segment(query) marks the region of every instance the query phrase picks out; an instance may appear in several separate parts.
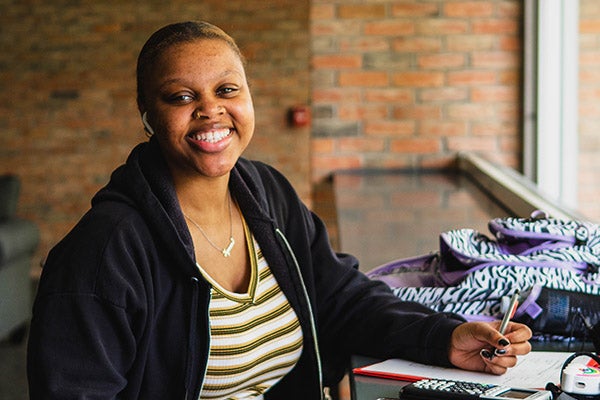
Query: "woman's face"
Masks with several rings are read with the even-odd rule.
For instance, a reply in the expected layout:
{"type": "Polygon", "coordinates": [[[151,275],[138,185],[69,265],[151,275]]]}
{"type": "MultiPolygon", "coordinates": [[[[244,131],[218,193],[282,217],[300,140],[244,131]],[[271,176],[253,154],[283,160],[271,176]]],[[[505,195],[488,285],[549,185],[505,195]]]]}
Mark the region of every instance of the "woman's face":
{"type": "Polygon", "coordinates": [[[192,42],[177,44],[165,50],[151,70],[144,88],[146,102],[140,108],[142,112],[147,112],[147,120],[154,131],[173,174],[179,177],[198,173],[207,177],[218,177],[228,174],[252,138],[254,129],[254,110],[243,65],[239,57],[224,41],[217,39],[200,39],[192,42]]]}

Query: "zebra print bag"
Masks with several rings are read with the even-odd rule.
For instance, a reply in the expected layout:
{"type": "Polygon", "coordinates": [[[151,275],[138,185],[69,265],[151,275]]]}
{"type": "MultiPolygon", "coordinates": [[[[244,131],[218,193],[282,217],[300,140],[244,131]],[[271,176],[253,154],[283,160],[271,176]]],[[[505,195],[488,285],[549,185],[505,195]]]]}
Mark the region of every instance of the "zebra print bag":
{"type": "Polygon", "coordinates": [[[490,231],[495,234],[493,240],[473,229],[459,229],[441,233],[439,250],[430,254],[406,259],[396,260],[376,268],[367,274],[373,279],[382,280],[390,286],[396,295],[407,301],[415,301],[426,305],[435,310],[462,314],[467,320],[489,320],[501,317],[508,298],[516,289],[525,294],[531,293],[530,297],[518,311],[519,315],[530,322],[542,316],[543,310],[534,306],[542,288],[549,290],[561,290],[595,296],[600,294],[600,278],[597,270],[600,265],[600,237],[596,226],[589,223],[540,219],[499,218],[490,221],[490,231]],[[590,233],[585,241],[573,241],[577,229],[584,224],[590,233]]]}
{"type": "Polygon", "coordinates": [[[489,230],[495,237],[502,249],[506,253],[523,255],[534,252],[540,249],[549,249],[576,246],[586,246],[597,250],[600,240],[599,226],[590,222],[571,220],[563,220],[551,218],[545,212],[537,210],[528,218],[509,217],[492,219],[488,224],[489,230]]]}

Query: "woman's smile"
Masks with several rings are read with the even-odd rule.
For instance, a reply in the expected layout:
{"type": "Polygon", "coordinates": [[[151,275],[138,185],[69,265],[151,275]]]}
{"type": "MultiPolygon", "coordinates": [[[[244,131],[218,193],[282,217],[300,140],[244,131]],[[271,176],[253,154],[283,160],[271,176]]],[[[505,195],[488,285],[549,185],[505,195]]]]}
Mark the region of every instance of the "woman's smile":
{"type": "Polygon", "coordinates": [[[192,145],[205,152],[218,152],[224,150],[231,141],[234,129],[228,128],[212,128],[207,130],[195,131],[187,135],[187,139],[192,145]]]}

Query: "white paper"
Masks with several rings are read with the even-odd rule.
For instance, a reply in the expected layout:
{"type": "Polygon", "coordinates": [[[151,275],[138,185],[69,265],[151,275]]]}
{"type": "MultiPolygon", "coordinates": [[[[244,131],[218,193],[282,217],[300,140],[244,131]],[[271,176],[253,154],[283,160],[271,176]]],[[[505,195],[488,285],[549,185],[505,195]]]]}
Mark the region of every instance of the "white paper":
{"type": "Polygon", "coordinates": [[[503,385],[519,388],[531,388],[540,389],[545,387],[547,383],[552,382],[556,384],[560,382],[560,375],[563,364],[572,353],[562,352],[554,352],[534,351],[524,356],[519,356],[517,365],[509,370],[504,374],[499,376],[481,372],[474,372],[451,368],[437,367],[400,359],[389,359],[360,369],[365,371],[415,376],[427,378],[436,378],[503,385]]]}

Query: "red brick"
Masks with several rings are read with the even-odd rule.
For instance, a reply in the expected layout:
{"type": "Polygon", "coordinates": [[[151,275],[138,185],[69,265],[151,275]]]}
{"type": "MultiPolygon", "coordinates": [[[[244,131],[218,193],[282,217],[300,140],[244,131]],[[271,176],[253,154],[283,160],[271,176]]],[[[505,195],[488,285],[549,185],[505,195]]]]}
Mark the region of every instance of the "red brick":
{"type": "Polygon", "coordinates": [[[334,143],[333,139],[329,138],[313,138],[311,141],[311,150],[313,154],[320,154],[320,155],[333,153],[334,149],[334,143]]]}
{"type": "Polygon", "coordinates": [[[361,89],[343,88],[314,88],[312,91],[312,101],[316,103],[328,103],[351,102],[358,103],[361,99],[361,89]]]}
{"type": "Polygon", "coordinates": [[[465,121],[454,121],[432,120],[425,120],[420,123],[418,133],[422,136],[437,136],[441,137],[450,136],[464,136],[467,132],[468,126],[465,121]]]}
{"type": "Polygon", "coordinates": [[[414,134],[415,130],[415,125],[414,121],[366,121],[364,130],[365,134],[370,135],[397,136],[403,136],[410,135],[414,134]]]}
{"type": "Polygon", "coordinates": [[[381,152],[385,150],[385,141],[380,138],[374,138],[340,138],[338,141],[338,148],[341,152],[345,153],[352,152],[360,153],[371,152],[381,152]]]}
{"type": "Polygon", "coordinates": [[[362,66],[362,57],[359,55],[331,54],[333,55],[315,55],[312,59],[312,64],[314,68],[319,69],[321,68],[326,69],[336,69],[359,68],[362,66]]]}
{"type": "Polygon", "coordinates": [[[479,136],[475,137],[451,137],[447,138],[448,148],[451,151],[468,151],[483,152],[491,154],[497,153],[498,149],[498,143],[496,137],[479,136]]]}
{"type": "Polygon", "coordinates": [[[499,39],[499,44],[498,48],[502,51],[507,51],[517,53],[520,57],[523,46],[522,37],[518,36],[506,36],[499,39]]]}
{"type": "Polygon", "coordinates": [[[520,91],[519,88],[512,86],[490,86],[486,87],[479,86],[472,88],[472,101],[477,102],[518,102],[519,100],[520,91]]]}
{"type": "Polygon", "coordinates": [[[389,78],[387,72],[369,71],[360,71],[358,72],[341,72],[339,76],[339,85],[344,87],[347,86],[355,86],[368,87],[385,86],[389,84],[389,78]]]}
{"type": "Polygon", "coordinates": [[[501,52],[498,51],[494,52],[473,52],[471,55],[471,65],[475,68],[490,68],[499,69],[520,67],[521,60],[520,55],[513,52],[501,52]]]}
{"type": "Polygon", "coordinates": [[[486,21],[477,20],[472,23],[472,32],[475,34],[512,34],[517,35],[519,32],[519,23],[516,21],[508,19],[502,20],[497,20],[491,19],[486,21]]]}
{"type": "Polygon", "coordinates": [[[478,136],[495,136],[499,137],[516,136],[519,131],[519,121],[485,121],[483,122],[475,122],[472,124],[471,131],[473,135],[478,136]]]}
{"type": "Polygon", "coordinates": [[[338,105],[338,116],[340,120],[347,121],[357,121],[367,119],[377,119],[386,118],[388,113],[387,105],[373,105],[365,103],[361,103],[356,105],[344,104],[338,105]]]}
{"type": "Polygon", "coordinates": [[[364,100],[370,103],[373,102],[396,103],[401,103],[408,104],[414,102],[414,89],[394,88],[382,88],[380,89],[365,89],[364,100]]]}
{"type": "Polygon", "coordinates": [[[344,38],[342,37],[338,38],[339,44],[339,50],[342,52],[388,52],[390,49],[390,44],[388,38],[384,37],[377,37],[352,36],[344,38]]]}
{"type": "Polygon", "coordinates": [[[436,139],[416,138],[408,138],[404,139],[396,139],[391,141],[390,146],[391,150],[396,153],[422,154],[435,153],[440,151],[440,141],[436,139]]]}
{"type": "Polygon", "coordinates": [[[432,3],[417,3],[410,1],[405,1],[398,3],[392,3],[392,16],[397,17],[416,17],[431,16],[435,16],[439,14],[439,8],[438,4],[432,3]]]}
{"type": "Polygon", "coordinates": [[[600,19],[582,19],[579,23],[579,32],[585,34],[593,33],[594,34],[600,34],[600,19]]]}
{"type": "Polygon", "coordinates": [[[417,33],[426,36],[439,35],[443,36],[446,35],[463,34],[468,32],[469,28],[469,22],[464,20],[437,18],[435,19],[427,19],[419,21],[416,25],[417,27],[417,33]]]}
{"type": "Polygon", "coordinates": [[[399,20],[383,20],[385,21],[370,22],[366,23],[364,29],[364,34],[369,35],[385,35],[389,36],[400,35],[412,35],[415,31],[415,27],[413,21],[399,20]]]}
{"type": "Polygon", "coordinates": [[[467,70],[463,70],[465,71],[449,72],[447,77],[449,85],[480,85],[484,84],[488,85],[493,84],[497,82],[497,73],[492,70],[479,71],[467,70]]]}
{"type": "Polygon", "coordinates": [[[398,38],[393,41],[393,50],[400,52],[431,52],[440,51],[442,48],[442,41],[440,38],[428,37],[404,37],[402,38],[398,38]]]}
{"type": "Polygon", "coordinates": [[[453,69],[465,66],[466,58],[465,54],[449,53],[438,53],[436,54],[429,54],[417,55],[417,62],[419,66],[424,69],[453,69]]]}
{"type": "Polygon", "coordinates": [[[448,87],[432,88],[422,89],[418,97],[421,101],[428,102],[454,102],[466,100],[468,97],[468,89],[465,87],[461,87],[451,86],[453,87],[448,87]]]}
{"type": "Polygon", "coordinates": [[[335,16],[335,6],[332,4],[315,4],[315,2],[311,2],[310,11],[310,17],[311,21],[320,20],[332,20],[335,16]]]}
{"type": "Polygon", "coordinates": [[[446,117],[451,120],[484,120],[497,119],[498,113],[494,104],[480,103],[476,104],[472,103],[464,103],[460,104],[451,104],[446,107],[446,117]]]}
{"type": "Polygon", "coordinates": [[[596,51],[586,51],[582,53],[581,52],[579,58],[579,62],[582,67],[590,66],[594,66],[595,67],[599,65],[600,65],[600,52],[596,51]]]}
{"type": "Polygon", "coordinates": [[[354,21],[342,20],[318,20],[312,22],[311,27],[311,32],[313,36],[326,36],[349,35],[361,35],[361,26],[354,21]]]}
{"type": "Polygon", "coordinates": [[[495,15],[501,18],[509,18],[513,19],[518,20],[522,18],[524,6],[522,1],[504,1],[496,4],[497,10],[495,15]]]}
{"type": "Polygon", "coordinates": [[[442,86],[444,83],[444,74],[441,72],[417,71],[406,71],[404,72],[398,72],[393,74],[392,79],[393,84],[397,86],[420,87],[433,87],[442,86]]]}
{"type": "Polygon", "coordinates": [[[498,84],[505,85],[509,85],[520,86],[521,82],[522,75],[520,70],[514,69],[510,69],[508,70],[504,70],[498,71],[498,84]]]}
{"type": "Polygon", "coordinates": [[[338,14],[339,18],[344,19],[360,19],[381,18],[385,17],[386,13],[384,4],[344,4],[338,6],[338,14]]]}
{"type": "Polygon", "coordinates": [[[312,158],[312,167],[317,171],[331,171],[354,168],[359,168],[362,164],[363,155],[345,155],[325,156],[317,155],[312,158]]]}
{"type": "Polygon", "coordinates": [[[444,4],[443,10],[445,15],[453,17],[490,17],[493,13],[493,9],[494,5],[492,2],[478,1],[465,1],[461,2],[452,2],[444,4]]]}
{"type": "Polygon", "coordinates": [[[393,115],[395,119],[404,119],[425,120],[434,119],[439,120],[442,116],[442,107],[438,104],[415,104],[417,105],[395,107],[393,115]]]}
{"type": "Polygon", "coordinates": [[[492,35],[468,35],[454,35],[446,37],[446,50],[449,51],[466,51],[464,52],[479,50],[491,50],[496,48],[497,38],[492,35]]]}

